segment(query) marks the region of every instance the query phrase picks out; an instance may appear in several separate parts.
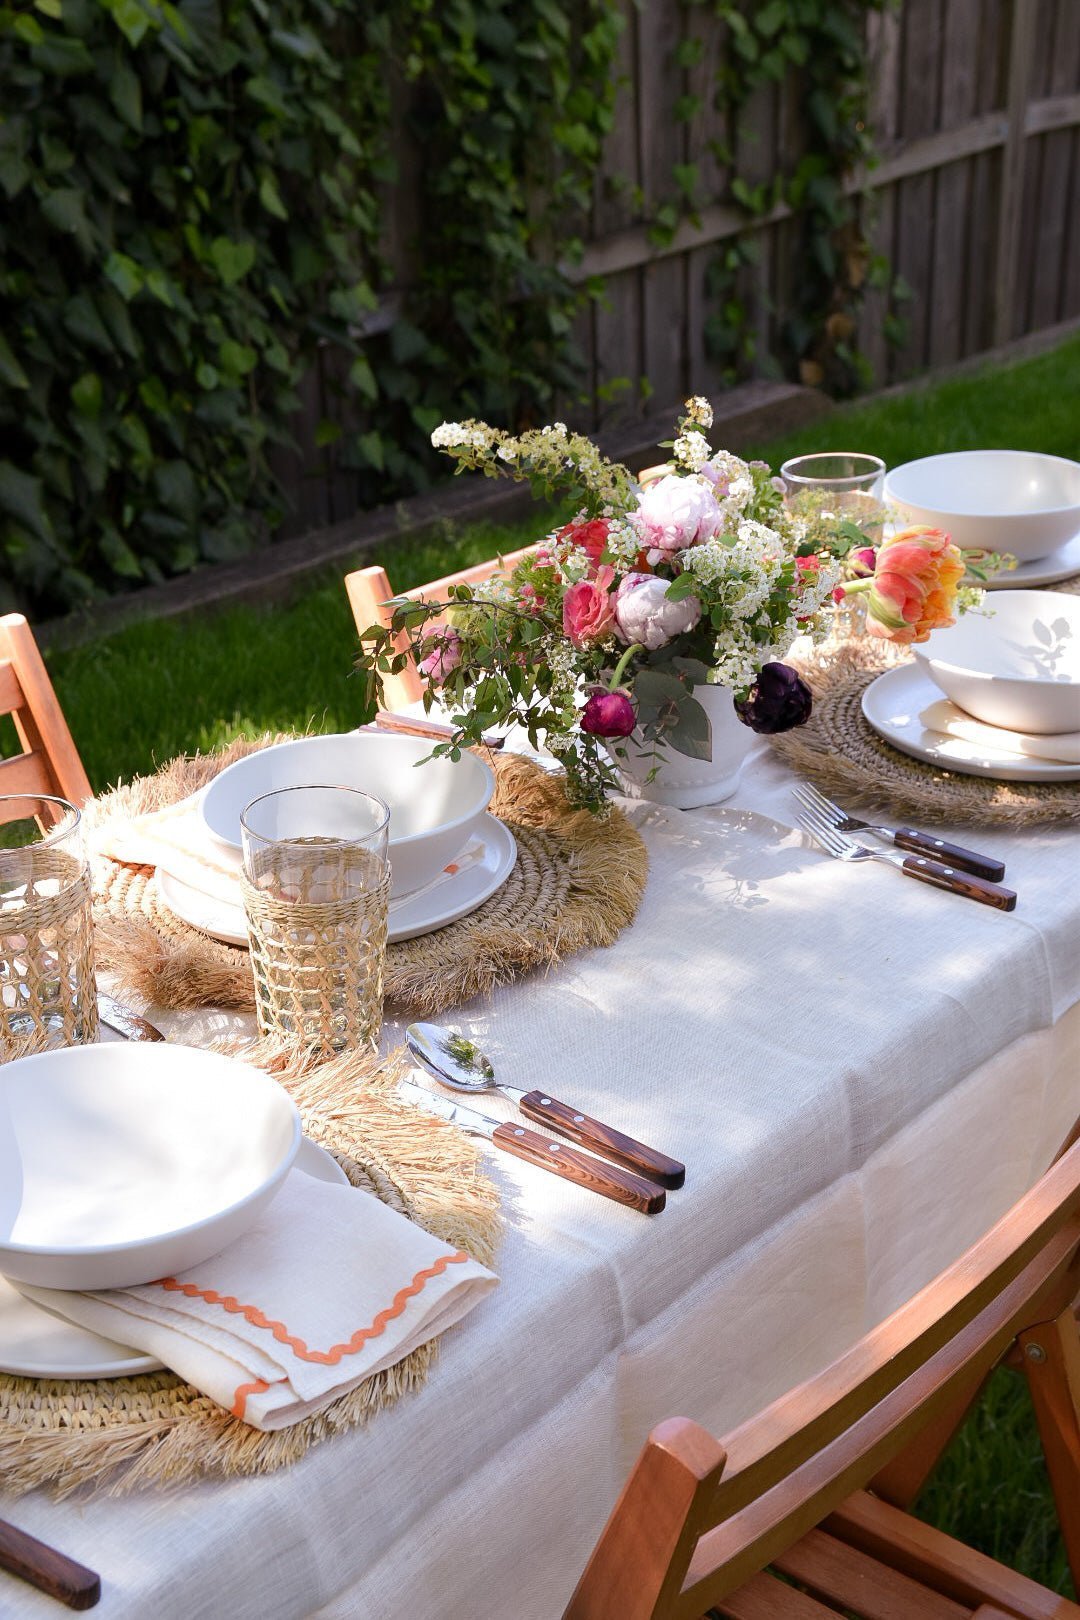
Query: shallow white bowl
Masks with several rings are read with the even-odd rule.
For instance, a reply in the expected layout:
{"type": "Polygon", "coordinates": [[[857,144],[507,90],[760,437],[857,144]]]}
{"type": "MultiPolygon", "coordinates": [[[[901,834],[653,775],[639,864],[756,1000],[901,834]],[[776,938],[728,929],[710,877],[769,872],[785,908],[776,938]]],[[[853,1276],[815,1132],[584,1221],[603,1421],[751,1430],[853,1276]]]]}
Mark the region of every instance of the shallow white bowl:
{"type": "Polygon", "coordinates": [[[429,884],[479,828],[494,790],[494,774],[477,755],[465,751],[457,762],[442,757],[422,763],[433,745],[426,739],[368,731],[300,739],[252,754],[226,768],[207,788],[201,807],[206,826],[219,841],[237,849],[241,846],[240,815],[253,800],[276,789],[308,785],[337,785],[360,789],[381,799],[390,807],[389,844],[393,898],[429,884]]]}
{"type": "Polygon", "coordinates": [[[908,522],[926,524],[946,530],[957,546],[1012,553],[1021,563],[1046,556],[1080,532],[1080,464],[1060,457],[1025,451],[981,450],[934,455],[904,464],[889,471],[884,486],[884,503],[897,508],[908,522]]]}
{"type": "Polygon", "coordinates": [[[999,591],[986,601],[989,616],[970,612],[950,627],[933,631],[926,643],[913,648],[916,657],[937,686],[957,705],[982,721],[1014,731],[1048,734],[1080,730],[1080,598],[1047,591],[999,591]]]}
{"type": "Polygon", "coordinates": [[[274,1195],[296,1156],[301,1138],[300,1116],[286,1092],[264,1072],[219,1054],[162,1043],[104,1044],[43,1053],[0,1066],[0,1272],[16,1280],[64,1289],[128,1287],[182,1271],[221,1251],[251,1224],[274,1195]]]}

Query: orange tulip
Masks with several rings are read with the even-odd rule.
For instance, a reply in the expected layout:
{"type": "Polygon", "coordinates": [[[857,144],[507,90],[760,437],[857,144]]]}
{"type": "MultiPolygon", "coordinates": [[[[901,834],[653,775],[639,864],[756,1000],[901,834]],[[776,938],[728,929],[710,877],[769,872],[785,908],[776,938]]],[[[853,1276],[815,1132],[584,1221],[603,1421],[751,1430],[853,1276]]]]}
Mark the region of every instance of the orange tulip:
{"type": "Polygon", "coordinates": [[[882,541],[878,550],[874,575],[868,595],[867,628],[870,634],[904,644],[925,642],[933,629],[954,624],[957,590],[966,570],[963,556],[945,531],[921,525],[909,527],[882,541]]]}

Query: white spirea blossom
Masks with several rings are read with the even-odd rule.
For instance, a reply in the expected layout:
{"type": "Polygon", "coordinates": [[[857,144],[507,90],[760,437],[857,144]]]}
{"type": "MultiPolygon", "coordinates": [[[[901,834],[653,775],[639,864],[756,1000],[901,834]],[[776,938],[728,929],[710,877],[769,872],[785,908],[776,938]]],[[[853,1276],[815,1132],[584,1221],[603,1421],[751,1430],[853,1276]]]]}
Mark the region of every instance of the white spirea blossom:
{"type": "Polygon", "coordinates": [[[673,457],[677,464],[692,473],[697,473],[709,459],[710,453],[709,443],[702,432],[695,430],[688,430],[675,439],[673,447],[673,457]]]}
{"type": "Polygon", "coordinates": [[[684,415],[686,420],[701,428],[708,429],[713,425],[713,412],[708,400],[701,396],[693,396],[684,403],[684,415]]]}
{"type": "Polygon", "coordinates": [[[463,423],[443,422],[430,434],[433,447],[440,449],[459,449],[465,447],[477,450],[488,450],[495,442],[497,437],[496,432],[485,424],[473,422],[463,423]]]}

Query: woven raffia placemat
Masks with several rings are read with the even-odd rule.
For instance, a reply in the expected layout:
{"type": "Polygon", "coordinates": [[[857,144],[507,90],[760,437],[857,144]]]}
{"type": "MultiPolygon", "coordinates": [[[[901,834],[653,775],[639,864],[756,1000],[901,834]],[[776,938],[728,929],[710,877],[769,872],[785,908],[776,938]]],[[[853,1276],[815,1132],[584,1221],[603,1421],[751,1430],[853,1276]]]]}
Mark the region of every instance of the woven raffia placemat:
{"type": "Polygon", "coordinates": [[[892,747],[872,729],[860,710],[863,692],[877,676],[905,659],[884,643],[865,637],[822,648],[818,656],[800,666],[815,696],[812,714],[806,725],[769,739],[789,767],[850,809],[890,812],[929,824],[983,823],[1017,827],[1060,820],[1080,819],[1080,782],[1032,782],[1006,781],[954,772],[913,758],[892,747]]]}
{"type": "MultiPolygon", "coordinates": [[[[299,1459],[310,1446],[357,1425],[424,1384],[438,1348],[434,1340],[337,1399],[323,1413],[271,1434],[249,1427],[169,1371],[124,1378],[75,1381],[33,1379],[0,1374],[0,1480],[13,1495],[43,1486],[59,1497],[77,1490],[119,1494],[144,1486],[180,1485],[198,1478],[264,1474],[299,1459]]],[[[380,1061],[368,1055],[346,1054],[315,1069],[264,1044],[244,1051],[244,1059],[272,1070],[298,1102],[307,1135],[331,1152],[354,1185],[364,1188],[441,1239],[488,1265],[493,1263],[501,1226],[496,1188],[480,1171],[478,1145],[455,1127],[417,1112],[392,1096],[392,1087],[409,1066],[402,1050],[380,1061]]]]}
{"type": "MultiPolygon", "coordinates": [[[[474,913],[438,931],[387,947],[384,983],[387,1006],[428,1018],[587,947],[609,945],[634,918],[647,878],[647,856],[641,837],[617,809],[598,818],[568,805],[561,780],[521,756],[491,757],[497,784],[490,810],[511,828],[517,843],[517,863],[505,884],[474,913]]],[[[160,899],[153,871],[100,858],[95,861],[95,920],[98,962],[115,973],[124,992],[170,1009],[212,1006],[254,1010],[253,978],[248,951],[213,941],[173,915],[160,899]]],[[[219,753],[174,761],[155,776],[140,779],[93,802],[87,813],[92,828],[174,803],[201,788],[227,764],[277,739],[236,743],[219,753]]]]}

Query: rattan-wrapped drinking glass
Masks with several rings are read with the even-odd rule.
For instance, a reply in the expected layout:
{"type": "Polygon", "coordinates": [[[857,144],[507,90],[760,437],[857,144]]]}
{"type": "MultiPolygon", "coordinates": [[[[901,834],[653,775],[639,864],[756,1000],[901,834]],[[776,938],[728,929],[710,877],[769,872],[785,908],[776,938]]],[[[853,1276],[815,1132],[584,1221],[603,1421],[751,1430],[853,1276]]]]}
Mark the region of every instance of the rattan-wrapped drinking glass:
{"type": "Polygon", "coordinates": [[[90,1043],[97,1039],[98,1027],[91,912],[91,877],[83,849],[80,812],[65,800],[53,796],[0,795],[0,1062],[53,1047],[90,1043]]]}
{"type": "Polygon", "coordinates": [[[357,789],[337,786],[290,787],[262,796],[246,808],[241,818],[244,857],[241,884],[248,929],[260,1032],[302,1041],[305,1046],[326,1053],[377,1045],[382,1015],[382,989],[391,876],[387,855],[389,810],[382,801],[357,789]]]}

